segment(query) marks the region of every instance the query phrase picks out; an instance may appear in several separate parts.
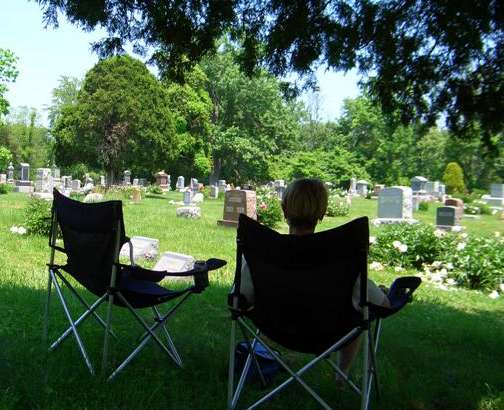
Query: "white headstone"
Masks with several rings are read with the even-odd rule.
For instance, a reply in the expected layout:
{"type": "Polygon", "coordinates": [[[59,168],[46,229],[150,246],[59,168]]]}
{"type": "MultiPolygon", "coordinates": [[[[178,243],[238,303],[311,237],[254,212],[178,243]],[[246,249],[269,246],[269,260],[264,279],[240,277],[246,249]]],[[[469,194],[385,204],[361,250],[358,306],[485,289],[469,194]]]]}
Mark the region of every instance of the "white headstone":
{"type": "Polygon", "coordinates": [[[6,184],[7,182],[7,174],[0,174],[0,184],[6,184]]]}
{"type": "Polygon", "coordinates": [[[126,185],[131,185],[131,171],[127,170],[125,170],[124,173],[124,177],[123,184],[126,185]]]}
{"type": "Polygon", "coordinates": [[[54,185],[53,180],[52,173],[51,169],[47,168],[38,168],[36,172],[35,192],[44,193],[51,193],[53,189],[54,185]]]}
{"type": "Polygon", "coordinates": [[[79,192],[81,188],[81,181],[78,179],[71,181],[71,185],[72,191],[77,192],[79,192]]]}
{"type": "Polygon", "coordinates": [[[178,190],[183,190],[185,187],[185,178],[183,176],[179,176],[177,179],[176,188],[178,190]]]}
{"type": "Polygon", "coordinates": [[[190,205],[192,201],[192,191],[190,190],[186,190],[185,192],[184,190],[183,201],[184,205],[190,205]]]}
{"type": "Polygon", "coordinates": [[[219,192],[226,192],[227,187],[226,180],[218,180],[218,186],[219,192]]]}
{"type": "Polygon", "coordinates": [[[412,192],[411,188],[407,187],[396,186],[382,189],[379,194],[378,201],[378,218],[389,219],[408,219],[412,218],[412,192]]]}
{"type": "MultiPolygon", "coordinates": [[[[133,260],[135,261],[142,258],[149,259],[155,259],[158,253],[159,245],[159,240],[152,238],[140,236],[134,236],[130,239],[133,247],[133,260]]],[[[126,257],[130,258],[130,247],[129,243],[125,243],[121,249],[120,256],[126,257]]]]}
{"type": "Polygon", "coordinates": [[[139,186],[139,180],[138,178],[134,178],[133,181],[133,186],[139,186]]]}
{"type": "Polygon", "coordinates": [[[100,184],[101,186],[105,186],[106,184],[105,176],[104,175],[100,175],[100,184]]]}
{"type": "Polygon", "coordinates": [[[490,196],[496,198],[504,198],[504,184],[502,184],[492,183],[490,189],[490,196]]]}
{"type": "Polygon", "coordinates": [[[356,190],[357,194],[364,197],[367,196],[369,183],[365,180],[360,180],[356,182],[356,190]]]}
{"type": "Polygon", "coordinates": [[[10,162],[8,167],[7,170],[7,178],[8,182],[12,183],[14,179],[14,168],[12,162],[10,162]]]}
{"type": "Polygon", "coordinates": [[[219,190],[218,186],[214,185],[211,185],[210,188],[210,198],[212,199],[216,199],[218,198],[219,190]]]}
{"type": "Polygon", "coordinates": [[[177,208],[176,212],[176,216],[179,217],[183,217],[191,219],[197,219],[201,217],[201,208],[196,206],[183,206],[185,207],[181,207],[177,208]]]}
{"type": "Polygon", "coordinates": [[[411,179],[411,187],[413,192],[425,191],[426,187],[426,183],[428,182],[428,179],[422,176],[416,176],[411,179]]]}

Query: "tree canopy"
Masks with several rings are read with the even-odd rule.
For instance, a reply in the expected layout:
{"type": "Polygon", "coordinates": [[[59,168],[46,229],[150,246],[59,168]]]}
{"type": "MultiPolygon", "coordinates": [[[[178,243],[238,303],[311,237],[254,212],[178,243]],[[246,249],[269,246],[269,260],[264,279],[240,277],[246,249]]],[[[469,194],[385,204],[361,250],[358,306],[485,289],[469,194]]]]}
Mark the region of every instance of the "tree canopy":
{"type": "MultiPolygon", "coordinates": [[[[128,56],[116,56],[99,62],[87,73],[75,104],[62,104],[52,131],[56,139],[56,157],[59,164],[68,166],[77,163],[84,163],[93,168],[106,170],[111,181],[121,172],[128,168],[137,173],[152,173],[165,167],[167,162],[173,159],[178,152],[180,143],[177,130],[177,120],[170,108],[170,101],[166,90],[148,70],[143,63],[128,56]]],[[[62,82],[63,89],[67,88],[68,83],[62,82]]]]}
{"type": "Polygon", "coordinates": [[[286,0],[236,0],[223,2],[219,0],[128,1],[37,0],[43,9],[47,25],[57,25],[58,13],[63,13],[72,22],[89,31],[100,25],[107,30],[108,36],[93,46],[102,56],[123,52],[124,43],[132,42],[136,51],[143,52],[153,50],[151,58],[165,74],[181,79],[188,68],[216,49],[218,40],[224,33],[244,45],[237,58],[246,73],[256,73],[259,66],[265,67],[278,76],[294,71],[309,79],[317,65],[324,63],[331,69],[344,71],[356,68],[367,76],[369,91],[387,113],[399,110],[404,123],[419,119],[432,125],[440,113],[445,114],[449,127],[460,136],[475,123],[481,127],[481,136],[488,146],[496,145],[491,137],[504,129],[504,28],[504,4],[498,0],[455,1],[425,0],[307,0],[294,2],[286,0]]]}
{"type": "Polygon", "coordinates": [[[8,101],[4,97],[5,92],[8,90],[7,85],[9,82],[13,82],[17,78],[18,72],[16,67],[17,57],[11,51],[6,49],[0,48],[0,115],[6,115],[9,111],[9,105],[8,101]]]}

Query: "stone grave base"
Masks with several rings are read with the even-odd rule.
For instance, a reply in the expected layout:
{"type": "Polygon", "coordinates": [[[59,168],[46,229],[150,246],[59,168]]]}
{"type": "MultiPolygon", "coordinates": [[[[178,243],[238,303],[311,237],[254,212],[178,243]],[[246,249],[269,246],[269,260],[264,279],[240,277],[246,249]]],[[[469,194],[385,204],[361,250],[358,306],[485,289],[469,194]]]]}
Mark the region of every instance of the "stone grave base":
{"type": "Polygon", "coordinates": [[[39,192],[35,192],[30,195],[35,198],[42,199],[49,201],[52,201],[53,199],[53,194],[51,193],[39,192]]]}
{"type": "Polygon", "coordinates": [[[502,208],[504,205],[504,198],[495,197],[491,197],[486,195],[484,195],[481,199],[489,205],[489,206],[498,207],[502,208]]]}
{"type": "Polygon", "coordinates": [[[407,218],[377,218],[373,220],[372,221],[373,225],[392,224],[399,224],[401,223],[414,224],[418,222],[418,220],[410,218],[406,219],[407,218]]]}
{"type": "Polygon", "coordinates": [[[481,219],[481,216],[480,215],[464,214],[462,217],[466,219],[481,219]]]}
{"type": "Polygon", "coordinates": [[[238,225],[238,221],[224,220],[219,220],[218,219],[217,224],[223,226],[232,227],[236,228],[238,225]]]}
{"type": "Polygon", "coordinates": [[[448,231],[453,232],[459,232],[465,229],[465,227],[458,225],[452,226],[440,225],[436,225],[436,229],[448,231]]]}
{"type": "Polygon", "coordinates": [[[177,217],[183,217],[192,219],[196,219],[201,218],[201,208],[200,208],[196,206],[183,206],[185,207],[180,207],[176,209],[176,213],[177,217]]]}
{"type": "Polygon", "coordinates": [[[34,192],[34,187],[32,186],[21,185],[19,186],[15,186],[14,188],[14,192],[18,192],[22,193],[31,194],[34,192]]]}

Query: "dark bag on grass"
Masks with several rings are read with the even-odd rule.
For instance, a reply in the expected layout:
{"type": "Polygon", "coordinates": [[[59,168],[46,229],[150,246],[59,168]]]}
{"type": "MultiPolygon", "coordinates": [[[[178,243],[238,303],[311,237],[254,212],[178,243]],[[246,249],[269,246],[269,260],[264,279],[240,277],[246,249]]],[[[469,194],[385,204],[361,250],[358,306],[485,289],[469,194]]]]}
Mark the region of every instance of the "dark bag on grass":
{"type": "MultiPolygon", "coordinates": [[[[258,363],[266,383],[271,383],[274,377],[281,369],[279,364],[261,343],[257,341],[254,347],[254,352],[258,363]]],[[[237,343],[235,350],[235,372],[240,374],[246,362],[249,352],[248,344],[244,341],[237,343]]],[[[251,362],[247,376],[247,381],[260,381],[260,377],[257,371],[257,369],[253,362],[251,362]]]]}

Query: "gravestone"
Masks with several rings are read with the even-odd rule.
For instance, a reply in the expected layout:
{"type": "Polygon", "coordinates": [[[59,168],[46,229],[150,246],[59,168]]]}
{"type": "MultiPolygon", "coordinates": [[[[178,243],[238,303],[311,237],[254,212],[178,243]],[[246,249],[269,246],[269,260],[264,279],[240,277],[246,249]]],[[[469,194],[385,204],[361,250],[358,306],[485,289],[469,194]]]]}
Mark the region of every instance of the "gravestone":
{"type": "Polygon", "coordinates": [[[498,198],[504,198],[504,184],[491,183],[490,192],[491,197],[498,198]]]}
{"type": "Polygon", "coordinates": [[[71,189],[71,176],[64,176],[60,179],[62,180],[62,185],[63,189],[71,189]]]}
{"type": "Polygon", "coordinates": [[[60,189],[61,185],[60,168],[59,168],[53,163],[51,170],[51,174],[53,182],[53,186],[60,189]]]}
{"type": "Polygon", "coordinates": [[[7,182],[7,174],[0,174],[0,184],[6,184],[7,182]]]}
{"type": "Polygon", "coordinates": [[[446,188],[445,184],[440,183],[439,186],[439,192],[441,198],[443,196],[446,195],[446,188]]]}
{"type": "Polygon", "coordinates": [[[170,185],[170,180],[169,182],[170,175],[166,174],[164,170],[162,170],[155,174],[156,181],[156,185],[157,185],[163,190],[168,190],[170,185]]]}
{"type": "Polygon", "coordinates": [[[15,190],[16,192],[31,193],[33,192],[33,187],[30,180],[30,165],[27,163],[21,163],[20,166],[20,171],[21,179],[17,181],[16,180],[15,186],[16,184],[15,190]]]}
{"type": "Polygon", "coordinates": [[[183,194],[183,204],[187,206],[191,204],[192,200],[192,196],[193,194],[191,190],[185,190],[183,194]]]}
{"type": "Polygon", "coordinates": [[[106,182],[105,177],[104,175],[100,175],[100,185],[103,186],[101,187],[106,186],[106,182]]]}
{"type": "Polygon", "coordinates": [[[437,208],[436,213],[436,226],[439,228],[444,228],[444,229],[453,227],[459,225],[459,221],[457,217],[457,208],[454,206],[443,206],[437,208]]]}
{"type": "Polygon", "coordinates": [[[185,180],[183,176],[180,176],[177,178],[176,189],[182,192],[185,188],[185,180]]]}
{"type": "Polygon", "coordinates": [[[426,193],[430,195],[437,196],[439,195],[439,181],[428,181],[427,183],[426,181],[425,187],[426,193]]]}
{"type": "MultiPolygon", "coordinates": [[[[130,238],[133,248],[133,261],[140,259],[155,259],[158,253],[159,245],[159,240],[152,238],[140,236],[134,236],[130,238]]],[[[125,243],[121,249],[120,256],[130,258],[130,247],[129,243],[125,243]]]]}
{"type": "Polygon", "coordinates": [[[357,194],[364,197],[367,196],[369,183],[366,181],[364,180],[360,180],[356,182],[356,190],[357,194]]]}
{"type": "Polygon", "coordinates": [[[136,187],[139,186],[139,180],[138,178],[134,178],[133,180],[133,184],[132,185],[136,187]]]}
{"type": "Polygon", "coordinates": [[[276,187],[276,192],[279,199],[282,200],[286,190],[286,186],[285,185],[281,185],[276,187]]]}
{"type": "Polygon", "coordinates": [[[374,188],[373,189],[373,196],[379,196],[380,191],[384,189],[385,187],[385,185],[381,184],[375,184],[374,188]]]}
{"type": "Polygon", "coordinates": [[[14,168],[12,162],[10,162],[8,167],[7,170],[7,179],[8,183],[14,183],[14,168]]]}
{"type": "MultiPolygon", "coordinates": [[[[195,260],[192,256],[173,252],[164,252],[152,270],[157,271],[180,272],[191,270],[194,266],[195,260]]],[[[185,280],[188,278],[182,278],[185,280]]]]}
{"type": "Polygon", "coordinates": [[[248,190],[228,190],[225,195],[223,219],[218,221],[218,224],[228,226],[236,227],[238,224],[238,219],[240,214],[244,214],[254,219],[257,219],[256,204],[256,192],[248,190]]]}
{"type": "Polygon", "coordinates": [[[396,223],[405,222],[412,223],[417,221],[412,219],[412,191],[410,187],[396,186],[394,187],[388,187],[381,190],[378,199],[378,218],[374,221],[378,224],[385,223],[396,223]]]}
{"type": "Polygon", "coordinates": [[[127,170],[125,170],[124,173],[124,177],[123,184],[126,185],[131,185],[131,171],[127,170]]]}
{"type": "Polygon", "coordinates": [[[413,192],[424,192],[426,188],[426,184],[428,181],[428,179],[422,176],[416,176],[411,179],[411,187],[413,192]]]}
{"type": "MultiPolygon", "coordinates": [[[[139,185],[143,187],[146,187],[147,185],[147,180],[144,178],[140,178],[139,181],[139,185]]],[[[170,186],[169,181],[169,177],[168,180],[168,190],[169,188],[169,184],[170,186]]]]}
{"type": "Polygon", "coordinates": [[[357,183],[357,179],[353,177],[350,179],[350,183],[349,188],[348,190],[349,194],[354,195],[358,192],[356,191],[357,183]]]}
{"type": "Polygon", "coordinates": [[[53,180],[51,169],[47,168],[38,168],[36,172],[35,192],[44,193],[52,193],[54,185],[53,180]]]}
{"type": "Polygon", "coordinates": [[[449,198],[445,200],[444,205],[447,206],[451,206],[456,208],[456,212],[457,224],[459,223],[463,215],[464,211],[464,203],[461,199],[455,198],[449,198]]]}
{"type": "Polygon", "coordinates": [[[133,203],[140,203],[142,198],[141,195],[141,191],[140,187],[136,186],[135,185],[132,189],[132,199],[133,203]]]}
{"type": "Polygon", "coordinates": [[[198,192],[194,194],[192,198],[192,203],[196,204],[200,203],[204,201],[204,197],[203,193],[199,192],[198,192]]]}
{"type": "Polygon", "coordinates": [[[72,191],[76,192],[80,192],[81,188],[81,181],[78,179],[71,181],[71,185],[72,191]]]}
{"type": "Polygon", "coordinates": [[[209,195],[210,199],[218,199],[219,190],[218,186],[214,185],[211,185],[210,188],[210,193],[209,195]]]}
{"type": "Polygon", "coordinates": [[[180,207],[176,209],[176,216],[178,217],[182,217],[190,219],[197,219],[201,218],[201,208],[197,206],[195,206],[189,205],[191,206],[186,206],[180,207]]]}
{"type": "Polygon", "coordinates": [[[190,187],[192,191],[197,192],[199,188],[198,180],[195,178],[191,178],[190,183],[190,187]]]}
{"type": "Polygon", "coordinates": [[[218,180],[218,186],[219,192],[223,193],[226,192],[226,180],[218,180]]]}

